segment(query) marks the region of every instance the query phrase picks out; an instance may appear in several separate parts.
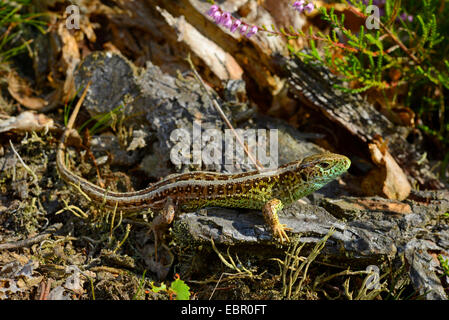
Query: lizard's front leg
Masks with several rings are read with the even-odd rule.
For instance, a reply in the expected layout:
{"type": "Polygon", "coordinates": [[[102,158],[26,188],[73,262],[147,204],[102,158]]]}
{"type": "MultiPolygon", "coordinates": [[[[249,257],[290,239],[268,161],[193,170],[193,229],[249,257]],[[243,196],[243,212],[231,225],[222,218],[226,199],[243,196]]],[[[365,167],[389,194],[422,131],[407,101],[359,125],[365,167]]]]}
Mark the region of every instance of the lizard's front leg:
{"type": "Polygon", "coordinates": [[[263,206],[262,212],[266,222],[270,227],[272,231],[274,236],[280,239],[282,244],[285,239],[286,243],[290,241],[285,231],[291,231],[291,228],[287,228],[285,224],[280,224],[279,220],[278,213],[282,210],[283,206],[282,202],[278,199],[271,199],[263,206]]]}

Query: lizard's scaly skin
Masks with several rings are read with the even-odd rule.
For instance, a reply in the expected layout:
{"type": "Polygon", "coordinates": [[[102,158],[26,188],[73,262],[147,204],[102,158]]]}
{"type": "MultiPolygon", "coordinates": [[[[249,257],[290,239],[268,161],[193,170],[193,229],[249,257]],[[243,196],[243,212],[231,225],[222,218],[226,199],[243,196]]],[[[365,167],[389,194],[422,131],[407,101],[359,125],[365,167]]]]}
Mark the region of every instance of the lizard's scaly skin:
{"type": "Polygon", "coordinates": [[[192,210],[213,206],[222,207],[243,208],[263,210],[265,218],[275,234],[282,239],[289,240],[284,231],[284,226],[279,224],[277,212],[281,210],[282,206],[293,202],[319,189],[346,171],[350,165],[350,160],[342,155],[330,153],[319,154],[286,164],[275,170],[263,171],[256,171],[233,174],[227,174],[201,171],[171,175],[141,191],[120,193],[108,191],[72,173],[65,165],[65,139],[70,131],[66,130],[58,147],[57,154],[57,167],[62,179],[77,186],[93,200],[99,203],[103,203],[108,207],[126,211],[137,211],[149,208],[156,210],[163,210],[166,203],[166,199],[170,198],[175,206],[183,211],[192,210]]]}

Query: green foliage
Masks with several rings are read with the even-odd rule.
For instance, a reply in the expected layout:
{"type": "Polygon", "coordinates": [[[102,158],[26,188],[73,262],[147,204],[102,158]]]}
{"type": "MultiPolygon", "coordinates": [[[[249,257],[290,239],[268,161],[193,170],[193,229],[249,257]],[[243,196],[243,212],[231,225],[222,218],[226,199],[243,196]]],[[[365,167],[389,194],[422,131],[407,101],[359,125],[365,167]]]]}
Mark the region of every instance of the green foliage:
{"type": "Polygon", "coordinates": [[[449,277],[449,259],[446,259],[440,254],[438,257],[441,267],[442,268],[445,275],[449,277]]]}
{"type": "Polygon", "coordinates": [[[176,300],[189,300],[190,296],[190,290],[189,286],[185,284],[185,282],[179,279],[176,279],[176,280],[172,282],[170,287],[170,291],[174,292],[176,296],[176,300]]]}
{"type": "Polygon", "coordinates": [[[140,282],[139,280],[139,285],[135,294],[132,299],[133,300],[142,300],[144,296],[145,292],[144,288],[145,282],[145,278],[146,270],[145,270],[142,275],[140,282]]]}
{"type": "Polygon", "coordinates": [[[94,116],[88,120],[80,126],[79,131],[82,132],[82,130],[92,122],[95,121],[95,123],[89,130],[90,135],[93,135],[101,131],[110,126],[114,119],[118,118],[116,117],[123,111],[120,109],[124,108],[124,105],[119,105],[119,106],[108,112],[104,114],[101,114],[94,116]]]}
{"type": "Polygon", "coordinates": [[[16,56],[25,50],[32,40],[26,40],[25,31],[27,27],[31,26],[44,33],[45,22],[38,20],[38,18],[42,14],[28,13],[26,12],[26,8],[31,5],[32,0],[24,0],[6,1],[0,0],[0,63],[5,62],[16,56]]]}
{"type": "Polygon", "coordinates": [[[169,294],[169,295],[171,299],[174,295],[175,296],[175,300],[189,300],[190,298],[190,288],[184,281],[180,279],[178,275],[177,275],[175,280],[171,283],[170,288],[167,288],[165,284],[163,282],[159,287],[155,286],[153,282],[151,282],[151,290],[156,293],[163,292],[165,292],[169,294]]]}
{"type": "MultiPolygon", "coordinates": [[[[293,52],[307,62],[319,62],[343,78],[345,85],[338,85],[344,92],[359,93],[369,90],[376,91],[378,96],[384,96],[386,106],[396,103],[412,108],[421,120],[419,127],[445,147],[449,147],[449,59],[449,2],[442,0],[405,1],[396,0],[387,0],[384,8],[385,14],[380,17],[379,29],[368,30],[363,24],[359,30],[351,30],[344,25],[346,16],[331,9],[320,8],[321,16],[331,27],[331,33],[325,36],[322,32],[302,34],[309,39],[310,52],[293,52]],[[413,21],[399,19],[401,14],[412,15],[413,21]],[[325,42],[322,50],[318,50],[317,41],[325,42]]],[[[366,5],[360,1],[351,1],[356,9],[367,18],[371,12],[365,13],[366,5]]]]}

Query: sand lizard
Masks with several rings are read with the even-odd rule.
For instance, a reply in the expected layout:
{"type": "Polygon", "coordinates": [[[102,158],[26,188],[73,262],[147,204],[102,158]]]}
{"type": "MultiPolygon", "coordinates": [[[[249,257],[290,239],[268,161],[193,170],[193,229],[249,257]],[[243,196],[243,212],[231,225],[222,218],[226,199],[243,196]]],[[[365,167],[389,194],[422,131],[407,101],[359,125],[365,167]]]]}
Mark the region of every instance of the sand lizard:
{"type": "Polygon", "coordinates": [[[138,211],[148,209],[158,211],[162,213],[153,220],[153,225],[163,226],[172,223],[176,209],[187,211],[195,210],[206,207],[220,207],[243,208],[261,210],[266,222],[270,227],[275,237],[279,237],[281,241],[289,241],[286,231],[286,225],[280,224],[277,213],[286,205],[317,190],[346,171],[350,165],[350,161],[346,156],[330,153],[317,154],[306,158],[283,165],[275,170],[257,171],[229,174],[201,171],[171,175],[160,181],[140,191],[119,193],[106,190],[71,172],[65,164],[65,158],[66,140],[70,133],[80,106],[77,105],[60,140],[57,151],[57,168],[62,179],[71,184],[78,185],[82,191],[94,201],[104,203],[107,207],[114,208],[124,211],[138,211]]]}

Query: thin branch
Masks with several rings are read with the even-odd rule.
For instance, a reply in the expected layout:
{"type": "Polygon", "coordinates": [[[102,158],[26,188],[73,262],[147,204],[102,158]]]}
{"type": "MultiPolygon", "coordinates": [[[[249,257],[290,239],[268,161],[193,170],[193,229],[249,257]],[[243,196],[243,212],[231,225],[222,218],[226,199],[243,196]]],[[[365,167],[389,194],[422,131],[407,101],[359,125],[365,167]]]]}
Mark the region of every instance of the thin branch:
{"type": "Polygon", "coordinates": [[[63,224],[61,223],[57,223],[47,228],[45,231],[38,235],[27,239],[21,240],[14,242],[9,242],[1,244],[0,245],[0,250],[7,250],[16,249],[24,247],[28,247],[36,243],[38,243],[48,238],[55,232],[62,228],[63,224]]]}
{"type": "Polygon", "coordinates": [[[88,90],[91,84],[91,81],[89,81],[85,88],[81,97],[77,103],[73,112],[71,115],[71,116],[66,127],[66,130],[68,130],[72,129],[76,118],[82,104],[84,100],[88,90]]]}
{"type": "Polygon", "coordinates": [[[260,163],[250,152],[247,147],[243,142],[238,134],[235,130],[223,111],[217,101],[213,98],[209,92],[207,87],[201,77],[196,70],[191,60],[189,55],[186,59],[190,66],[196,78],[204,90],[205,92],[212,102],[215,108],[225,123],[232,132],[236,138],[237,142],[243,147],[244,151],[247,155],[251,161],[259,171],[263,170],[264,168],[260,163]]]}

